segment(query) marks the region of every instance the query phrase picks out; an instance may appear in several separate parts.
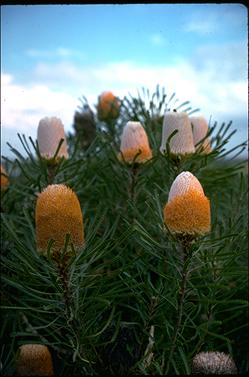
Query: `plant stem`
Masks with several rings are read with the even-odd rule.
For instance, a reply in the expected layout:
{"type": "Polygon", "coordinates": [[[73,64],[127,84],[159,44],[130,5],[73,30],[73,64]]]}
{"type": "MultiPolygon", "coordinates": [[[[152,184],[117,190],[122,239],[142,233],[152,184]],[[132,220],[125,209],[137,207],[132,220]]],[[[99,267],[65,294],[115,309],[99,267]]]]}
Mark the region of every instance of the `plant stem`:
{"type": "Polygon", "coordinates": [[[138,171],[138,166],[137,164],[133,164],[131,168],[131,182],[130,191],[130,195],[132,202],[134,202],[135,194],[136,179],[138,171]]]}
{"type": "Polygon", "coordinates": [[[186,239],[183,238],[180,243],[181,247],[181,251],[183,252],[183,265],[181,283],[178,295],[177,316],[176,324],[174,330],[174,332],[172,340],[171,347],[167,363],[166,370],[165,374],[167,374],[169,370],[170,364],[175,350],[177,338],[180,330],[181,326],[183,311],[183,307],[186,289],[187,280],[188,274],[188,267],[190,262],[191,256],[190,250],[189,247],[189,240],[185,238],[186,239]]]}

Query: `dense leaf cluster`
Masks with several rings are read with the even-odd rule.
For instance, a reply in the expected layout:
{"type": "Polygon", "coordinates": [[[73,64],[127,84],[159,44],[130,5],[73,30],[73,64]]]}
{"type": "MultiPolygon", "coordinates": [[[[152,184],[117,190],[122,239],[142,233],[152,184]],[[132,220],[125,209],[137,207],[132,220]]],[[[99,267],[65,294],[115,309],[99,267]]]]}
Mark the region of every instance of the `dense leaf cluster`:
{"type": "MultiPolygon", "coordinates": [[[[247,354],[248,307],[247,214],[247,174],[244,162],[225,148],[233,133],[231,124],[209,125],[213,151],[208,155],[195,154],[184,159],[172,159],[169,154],[162,155],[159,151],[163,114],[174,107],[181,111],[194,112],[187,102],[177,107],[174,95],[169,97],[158,87],[152,95],[145,90],[136,97],[126,96],[122,102],[120,116],[116,121],[102,122],[95,119],[95,136],[87,146],[81,142],[82,133],[72,133],[68,135],[70,158],[59,163],[53,170],[40,156],[37,143],[19,134],[20,141],[27,153],[26,158],[12,147],[13,159],[3,159],[11,181],[6,191],[2,192],[1,209],[1,324],[1,366],[3,375],[12,375],[15,371],[15,356],[19,345],[26,343],[40,343],[48,345],[52,353],[56,375],[147,374],[191,374],[191,359],[200,351],[222,351],[233,356],[240,372],[245,373],[249,368],[247,354]],[[39,255],[36,250],[35,223],[35,207],[38,194],[50,183],[64,183],[73,189],[79,198],[84,219],[85,245],[79,253],[71,258],[62,271],[52,258],[39,255]],[[181,320],[173,349],[172,344],[175,332],[179,293],[184,262],[178,240],[166,229],[163,219],[163,211],[172,182],[179,173],[187,170],[192,172],[200,181],[211,203],[212,227],[210,234],[198,239],[192,244],[181,320]],[[153,152],[153,159],[140,166],[128,166],[118,159],[121,131],[127,120],[139,120],[146,129],[153,152]]],[[[245,143],[237,146],[238,156],[244,150],[245,143]]]]}

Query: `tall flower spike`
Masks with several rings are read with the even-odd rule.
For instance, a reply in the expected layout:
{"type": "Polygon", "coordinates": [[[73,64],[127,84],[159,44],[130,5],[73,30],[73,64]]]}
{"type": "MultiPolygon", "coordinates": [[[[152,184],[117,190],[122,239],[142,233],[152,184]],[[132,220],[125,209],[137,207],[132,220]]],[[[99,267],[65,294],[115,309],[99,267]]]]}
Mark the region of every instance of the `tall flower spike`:
{"type": "Polygon", "coordinates": [[[196,177],[189,172],[183,172],[177,176],[172,185],[169,193],[168,202],[165,206],[164,211],[164,220],[170,231],[173,233],[185,235],[192,235],[196,236],[204,234],[210,231],[211,224],[210,213],[210,204],[209,200],[205,195],[202,186],[196,177]]]}
{"type": "Polygon", "coordinates": [[[105,91],[98,97],[97,112],[99,120],[105,121],[108,120],[114,120],[118,118],[120,111],[120,103],[119,99],[115,96],[114,96],[112,92],[108,91],[105,91]]]}
{"type": "Polygon", "coordinates": [[[195,151],[191,126],[191,124],[187,113],[183,112],[177,113],[179,112],[166,112],[164,117],[162,133],[162,138],[160,150],[163,153],[165,153],[168,140],[170,137],[169,145],[170,153],[174,155],[184,155],[194,153],[195,151]],[[176,129],[178,132],[170,138],[171,135],[176,129]]]}
{"type": "Polygon", "coordinates": [[[26,344],[19,347],[18,352],[16,366],[16,372],[18,376],[52,376],[54,375],[52,359],[50,352],[47,346],[39,344],[26,344]]]}
{"type": "Polygon", "coordinates": [[[233,374],[237,374],[238,372],[235,364],[231,356],[226,354],[222,352],[202,352],[198,354],[193,358],[192,367],[192,374],[209,375],[209,374],[216,375],[229,374],[227,375],[233,374]]]}
{"type": "Polygon", "coordinates": [[[57,252],[64,246],[66,234],[70,234],[71,238],[71,241],[76,249],[82,247],[84,241],[83,218],[79,201],[75,193],[68,187],[62,184],[54,184],[46,187],[39,195],[36,205],[35,217],[36,223],[36,238],[38,251],[44,254],[47,250],[47,246],[50,239],[54,239],[53,251],[57,252]]]}
{"type": "Polygon", "coordinates": [[[211,151],[211,147],[209,137],[205,138],[206,137],[206,136],[208,132],[208,124],[205,118],[201,116],[193,116],[189,118],[191,123],[193,127],[193,136],[194,144],[195,146],[204,138],[206,139],[202,141],[201,145],[200,144],[196,147],[197,151],[200,147],[202,147],[202,153],[210,153],[211,151]]]}
{"type": "Polygon", "coordinates": [[[5,190],[7,187],[9,183],[9,182],[6,171],[5,170],[3,166],[1,164],[1,182],[0,180],[1,186],[1,190],[5,190]]]}
{"type": "Polygon", "coordinates": [[[152,154],[147,135],[145,130],[140,122],[129,121],[125,126],[122,133],[121,138],[121,144],[120,148],[121,154],[120,158],[124,157],[123,158],[126,162],[130,164],[134,162],[139,163],[143,163],[152,158],[152,154]]]}
{"type": "Polygon", "coordinates": [[[48,159],[52,159],[56,152],[61,139],[65,139],[64,140],[57,155],[57,159],[63,157],[68,159],[67,145],[66,138],[63,125],[60,119],[56,117],[46,117],[41,119],[38,126],[37,136],[39,148],[41,154],[43,158],[48,159]]]}

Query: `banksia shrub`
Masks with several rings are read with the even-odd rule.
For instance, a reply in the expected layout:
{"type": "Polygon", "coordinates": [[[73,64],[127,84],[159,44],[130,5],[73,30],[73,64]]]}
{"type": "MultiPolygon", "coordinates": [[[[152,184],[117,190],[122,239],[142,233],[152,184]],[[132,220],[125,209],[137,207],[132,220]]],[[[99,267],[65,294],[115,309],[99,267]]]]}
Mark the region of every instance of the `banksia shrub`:
{"type": "Polygon", "coordinates": [[[37,248],[39,252],[46,253],[49,240],[54,239],[53,251],[59,251],[64,246],[66,234],[69,234],[71,238],[70,240],[76,249],[81,248],[84,242],[83,218],[79,201],[75,193],[68,187],[62,184],[54,184],[46,187],[39,195],[36,205],[35,215],[36,225],[36,232],[37,248]]]}
{"type": "Polygon", "coordinates": [[[57,151],[61,139],[64,139],[56,157],[56,159],[63,157],[68,159],[67,145],[66,138],[63,125],[60,119],[56,117],[46,117],[41,119],[39,123],[37,133],[37,137],[40,153],[42,157],[48,160],[52,159],[57,151]]]}
{"type": "Polygon", "coordinates": [[[189,118],[192,125],[193,137],[194,145],[196,146],[197,145],[196,149],[199,150],[201,147],[201,152],[203,153],[207,153],[211,152],[211,148],[210,141],[208,137],[206,137],[208,132],[208,124],[205,118],[201,116],[193,116],[189,118]],[[200,143],[201,139],[203,141],[200,143]]]}
{"type": "Polygon", "coordinates": [[[119,99],[115,96],[114,96],[112,92],[108,91],[104,91],[98,98],[97,111],[98,119],[102,121],[114,120],[118,118],[120,111],[120,103],[119,99]]]}
{"type": "Polygon", "coordinates": [[[167,203],[164,209],[164,222],[172,233],[187,235],[193,235],[195,236],[202,235],[210,231],[210,226],[211,222],[210,217],[210,204],[209,200],[205,195],[202,186],[196,177],[191,172],[183,172],[178,175],[171,186],[167,203]]]}
{"type": "Polygon", "coordinates": [[[121,137],[121,141],[120,152],[121,150],[120,158],[126,160],[124,161],[130,164],[134,162],[139,163],[143,163],[152,158],[152,154],[148,139],[146,132],[140,122],[135,122],[129,121],[125,126],[122,133],[121,137]]]}
{"type": "Polygon", "coordinates": [[[5,170],[1,164],[1,190],[5,190],[7,187],[9,183],[9,178],[8,180],[7,174],[5,170]]]}
{"type": "Polygon", "coordinates": [[[216,374],[220,375],[225,374],[237,374],[237,369],[235,364],[231,356],[226,354],[222,352],[201,352],[194,357],[192,365],[192,374],[208,375],[209,374],[216,374]]]}
{"type": "Polygon", "coordinates": [[[18,376],[54,376],[52,358],[49,350],[47,346],[39,344],[26,344],[19,347],[16,364],[16,372],[18,376]]]}
{"type": "Polygon", "coordinates": [[[166,152],[166,144],[169,143],[169,147],[171,155],[184,155],[191,154],[195,152],[193,137],[190,120],[187,113],[183,112],[179,112],[172,111],[174,112],[166,112],[163,120],[162,137],[161,145],[160,149],[162,153],[166,152]],[[174,131],[178,132],[172,136],[174,131]]]}

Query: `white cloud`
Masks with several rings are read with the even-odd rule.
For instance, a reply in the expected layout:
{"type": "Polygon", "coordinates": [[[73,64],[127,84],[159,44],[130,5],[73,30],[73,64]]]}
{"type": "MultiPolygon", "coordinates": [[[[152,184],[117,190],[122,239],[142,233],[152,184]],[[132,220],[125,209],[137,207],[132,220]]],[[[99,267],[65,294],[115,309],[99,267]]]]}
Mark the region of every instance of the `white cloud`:
{"type": "MultiPolygon", "coordinates": [[[[110,90],[122,98],[129,93],[136,96],[137,90],[143,87],[148,88],[152,94],[159,83],[160,87],[165,87],[165,92],[170,96],[174,91],[180,103],[184,101],[189,100],[193,108],[200,108],[203,115],[214,120],[227,121],[237,118],[247,118],[248,101],[247,80],[240,75],[234,75],[231,67],[226,70],[228,74],[220,79],[221,75],[212,61],[208,62],[207,57],[202,50],[202,54],[206,59],[206,65],[197,68],[193,62],[180,60],[171,66],[163,65],[154,66],[144,65],[143,66],[131,61],[115,62],[103,65],[83,67],[70,63],[41,63],[37,65],[35,71],[30,73],[32,80],[25,84],[15,83],[15,78],[8,74],[2,74],[2,93],[1,97],[2,121],[2,138],[4,143],[11,130],[35,137],[38,123],[43,116],[56,116],[61,118],[67,131],[71,128],[74,112],[79,104],[79,97],[85,95],[91,105],[96,104],[97,97],[103,90],[110,90]]],[[[229,63],[233,66],[233,59],[229,63]]]]}
{"type": "Polygon", "coordinates": [[[39,84],[29,85],[24,85],[16,84],[13,77],[8,74],[3,74],[1,78],[2,84],[1,107],[2,111],[1,116],[1,121],[3,128],[17,129],[20,132],[30,132],[37,128],[40,119],[45,116],[59,116],[62,120],[66,128],[68,129],[72,123],[73,113],[78,104],[77,99],[63,91],[52,91],[48,86],[39,84]]]}
{"type": "Polygon", "coordinates": [[[197,33],[202,35],[207,34],[213,32],[217,30],[217,23],[212,20],[205,20],[201,19],[203,20],[192,20],[185,24],[184,29],[185,32],[192,32],[197,33]]]}
{"type": "Polygon", "coordinates": [[[156,33],[154,34],[152,34],[149,39],[152,44],[156,46],[161,46],[165,45],[166,42],[164,36],[163,38],[162,34],[156,33]]]}
{"type": "Polygon", "coordinates": [[[85,58],[85,54],[82,52],[63,47],[56,47],[58,48],[52,50],[32,49],[28,49],[25,54],[29,56],[27,57],[42,59],[40,58],[44,59],[73,58],[77,57],[81,58],[85,58]]]}

